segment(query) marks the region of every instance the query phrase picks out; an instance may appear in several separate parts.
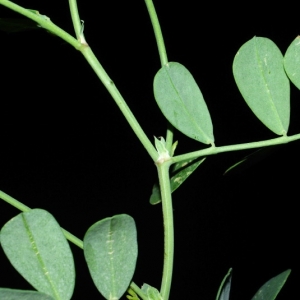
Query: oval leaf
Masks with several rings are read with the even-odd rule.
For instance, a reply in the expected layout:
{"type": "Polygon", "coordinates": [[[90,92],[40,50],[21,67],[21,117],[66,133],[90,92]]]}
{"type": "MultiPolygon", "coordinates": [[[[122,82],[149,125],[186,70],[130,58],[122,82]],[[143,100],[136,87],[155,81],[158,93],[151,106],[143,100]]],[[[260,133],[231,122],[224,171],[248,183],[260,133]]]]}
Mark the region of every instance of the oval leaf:
{"type": "Polygon", "coordinates": [[[154,95],[159,107],[164,115],[171,124],[180,131],[189,137],[206,144],[211,144],[214,142],[213,129],[210,115],[202,94],[198,86],[190,72],[181,64],[174,62],[170,62],[158,71],[154,79],[154,95]]]}
{"type": "Polygon", "coordinates": [[[36,291],[32,291],[20,290],[10,289],[0,288],[0,299],[3,300],[14,300],[12,299],[21,300],[54,300],[54,298],[48,295],[36,291]]]}
{"type": "Polygon", "coordinates": [[[297,88],[300,89],[300,40],[300,36],[298,36],[292,43],[288,48],[285,54],[284,59],[284,66],[287,74],[290,79],[297,88]]]}
{"type": "Polygon", "coordinates": [[[150,204],[155,205],[161,202],[160,188],[158,183],[155,183],[153,186],[149,201],[150,201],[150,204]]]}
{"type": "Polygon", "coordinates": [[[51,214],[44,210],[38,209],[34,209],[27,212],[23,212],[12,219],[3,226],[0,237],[3,250],[14,267],[35,289],[51,296],[55,299],[70,299],[73,293],[75,280],[75,271],[73,257],[68,243],[59,225],[51,214]]]}
{"type": "Polygon", "coordinates": [[[243,45],[239,50],[234,59],[233,66],[233,72],[236,83],[243,97],[252,111],[265,126],[278,135],[286,135],[289,126],[290,112],[290,92],[289,81],[285,73],[283,66],[283,58],[281,53],[277,46],[269,39],[260,37],[255,37],[243,45]]]}
{"type": "Polygon", "coordinates": [[[281,289],[285,283],[291,271],[292,270],[286,270],[286,271],[282,273],[271,279],[262,286],[255,295],[252,299],[253,300],[274,300],[277,296],[281,289]]]}
{"type": "Polygon", "coordinates": [[[84,254],[92,278],[97,288],[106,299],[117,300],[126,292],[134,273],[137,256],[137,242],[135,222],[132,217],[124,214],[101,220],[90,227],[86,233],[83,241],[84,245],[84,254]]]}

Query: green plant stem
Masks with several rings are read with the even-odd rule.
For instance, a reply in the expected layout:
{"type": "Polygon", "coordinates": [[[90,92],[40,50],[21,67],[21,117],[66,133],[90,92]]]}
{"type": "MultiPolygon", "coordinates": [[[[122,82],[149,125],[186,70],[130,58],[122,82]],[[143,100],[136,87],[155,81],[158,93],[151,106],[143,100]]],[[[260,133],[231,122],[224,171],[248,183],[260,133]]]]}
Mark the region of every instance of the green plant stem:
{"type": "Polygon", "coordinates": [[[77,1],[75,0],[69,0],[69,4],[72,21],[74,28],[75,33],[78,41],[80,41],[80,37],[81,31],[82,26],[79,14],[77,5],[77,1]]]}
{"type": "Polygon", "coordinates": [[[166,147],[170,154],[171,156],[173,142],[174,130],[174,128],[172,124],[168,122],[167,126],[166,143],[166,147]]]}
{"type": "Polygon", "coordinates": [[[83,241],[78,238],[72,234],[68,231],[62,228],[62,230],[66,238],[71,242],[80,248],[83,249],[83,241]]]}
{"type": "Polygon", "coordinates": [[[0,0],[0,4],[12,10],[25,16],[34,21],[38,24],[43,28],[59,37],[71,45],[78,50],[83,45],[72,36],[63,30],[52,22],[31,11],[20,6],[10,1],[6,0],[0,0]]]}
{"type": "Polygon", "coordinates": [[[163,274],[160,292],[161,295],[164,300],[168,300],[170,292],[172,278],[173,268],[174,246],[174,230],[173,213],[171,191],[170,184],[169,169],[171,162],[170,160],[160,164],[157,163],[158,176],[160,185],[162,204],[163,215],[164,225],[164,257],[163,274]]]}
{"type": "Polygon", "coordinates": [[[81,52],[111,95],[122,112],[125,118],[151,157],[154,162],[158,159],[158,154],[154,147],[142,129],[113,82],[109,77],[97,59],[88,45],[82,40],[83,36],[81,30],[79,15],[77,9],[77,5],[74,0],[70,0],[70,7],[73,24],[77,35],[79,36],[80,42],[50,21],[46,20],[39,15],[34,13],[29,10],[17,5],[10,1],[4,0],[0,0],[0,4],[1,4],[33,20],[43,27],[45,29],[60,37],[81,52]]]}
{"type": "Polygon", "coordinates": [[[143,145],[146,149],[148,153],[155,162],[158,158],[158,154],[156,150],[153,145],[148,138],[130,110],[122,96],[119,92],[113,81],[109,77],[105,71],[100,63],[97,59],[89,46],[86,46],[80,50],[105,87],[109,92],[113,98],[126,119],[137,136],[143,145]]]}
{"type": "Polygon", "coordinates": [[[0,190],[0,198],[11,205],[15,207],[21,211],[26,212],[30,210],[31,210],[31,208],[25,205],[12,197],[0,190]]]}
{"type": "MultiPolygon", "coordinates": [[[[26,212],[32,209],[30,208],[19,201],[0,190],[0,198],[21,211],[26,212]]],[[[66,238],[71,242],[80,248],[83,249],[83,242],[75,236],[69,232],[62,228],[62,230],[66,238]]]]}
{"type": "Polygon", "coordinates": [[[152,1],[153,0],[145,0],[146,5],[148,10],[153,28],[157,44],[160,58],[161,64],[163,66],[168,63],[168,60],[166,51],[163,37],[161,29],[159,22],[154,5],[152,1]]]}
{"type": "MultiPolygon", "coordinates": [[[[157,45],[161,63],[161,66],[167,65],[168,61],[167,54],[161,29],[157,14],[152,0],[145,0],[145,1],[151,21],[156,40],[157,45]]],[[[166,139],[166,147],[168,150],[170,154],[173,142],[173,137],[174,127],[168,121],[168,125],[166,139]]]]}
{"type": "MultiPolygon", "coordinates": [[[[157,164],[158,175],[159,179],[161,193],[164,227],[164,257],[163,274],[160,292],[161,295],[164,300],[168,300],[171,286],[173,269],[174,249],[174,230],[173,213],[171,193],[169,173],[170,161],[167,161],[162,164],[157,164]]],[[[162,67],[168,63],[167,54],[161,29],[154,5],[152,0],[145,0],[148,11],[150,17],[156,40],[161,63],[162,67]]],[[[166,137],[166,147],[170,154],[172,149],[174,128],[168,121],[168,125],[166,137]]]]}
{"type": "MultiPolygon", "coordinates": [[[[98,60],[89,46],[86,43],[80,50],[83,55],[86,59],[96,74],[113,98],[126,119],[137,136],[153,160],[156,161],[158,157],[158,154],[153,145],[148,138],[127,105],[124,99],[113,82],[108,75],[98,60]]],[[[76,0],[69,0],[69,3],[72,20],[76,35],[79,40],[82,40],[83,34],[81,27],[80,19],[78,10],[76,0]]]]}
{"type": "Polygon", "coordinates": [[[222,146],[219,147],[215,146],[197,151],[188,153],[186,154],[175,156],[171,159],[173,164],[174,163],[180,162],[182,161],[196,158],[226,152],[258,148],[275,145],[284,144],[300,139],[300,134],[295,134],[297,135],[289,136],[284,136],[273,139],[258,142],[254,142],[234,145],[222,146]]]}

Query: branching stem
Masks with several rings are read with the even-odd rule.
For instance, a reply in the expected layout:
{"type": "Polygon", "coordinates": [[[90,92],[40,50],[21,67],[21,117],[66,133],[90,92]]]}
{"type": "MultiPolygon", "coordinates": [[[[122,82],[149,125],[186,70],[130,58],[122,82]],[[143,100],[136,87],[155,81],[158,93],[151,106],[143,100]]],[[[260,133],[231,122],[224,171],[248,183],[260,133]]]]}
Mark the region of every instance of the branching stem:
{"type": "Polygon", "coordinates": [[[300,134],[295,134],[297,135],[289,136],[284,136],[273,139],[263,141],[246,143],[242,144],[223,146],[218,147],[216,146],[185,154],[176,156],[175,155],[172,159],[172,163],[176,163],[182,161],[196,158],[201,157],[227,152],[242,150],[250,149],[259,148],[276,145],[285,144],[300,139],[300,134]]]}

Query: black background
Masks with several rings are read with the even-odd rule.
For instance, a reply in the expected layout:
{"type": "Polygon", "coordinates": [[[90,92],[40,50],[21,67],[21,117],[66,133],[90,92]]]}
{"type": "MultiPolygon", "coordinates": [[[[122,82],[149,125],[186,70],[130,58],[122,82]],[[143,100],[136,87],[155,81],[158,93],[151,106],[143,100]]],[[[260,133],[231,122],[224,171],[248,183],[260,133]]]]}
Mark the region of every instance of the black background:
{"type": "MultiPolygon", "coordinates": [[[[163,252],[163,233],[161,205],[151,206],[148,201],[156,175],[155,166],[131,130],[113,101],[79,52],[57,38],[41,30],[24,33],[8,34],[0,32],[1,85],[0,118],[0,189],[31,207],[44,208],[53,214],[62,227],[82,239],[86,230],[96,221],[116,214],[127,213],[135,219],[138,231],[139,253],[136,271],[133,279],[139,286],[145,282],[159,288],[161,279],[163,252]]],[[[219,285],[229,268],[233,268],[231,300],[250,299],[264,282],[290,267],[293,273],[277,299],[287,299],[297,295],[296,283],[299,278],[298,257],[299,249],[297,224],[298,210],[297,201],[300,142],[294,142],[279,149],[257,165],[237,175],[223,176],[224,170],[252,151],[220,154],[209,158],[173,196],[175,227],[175,260],[171,299],[214,299],[219,285]]],[[[181,2],[167,0],[155,2],[164,35],[169,61],[178,61],[188,68],[200,86],[213,120],[215,140],[218,146],[270,139],[275,137],[253,114],[242,99],[234,83],[231,68],[234,56],[240,46],[255,35],[271,38],[284,53],[289,45],[299,32],[299,26],[293,26],[298,16],[291,10],[287,21],[284,16],[284,9],[252,4],[247,9],[229,4],[223,7],[215,3],[203,5],[200,10],[196,1],[188,0],[181,2]]],[[[150,22],[144,1],[79,1],[80,16],[85,22],[85,38],[124,97],[149,138],[165,135],[166,123],[153,98],[152,84],[154,75],[160,67],[160,63],[150,22]]],[[[17,2],[25,7],[38,10],[64,29],[73,34],[67,1],[22,1],[17,2]]],[[[91,280],[80,249],[71,244],[76,264],[76,285],[73,299],[101,299],[91,280]]],[[[23,289],[32,289],[12,267],[0,249],[0,286],[23,289]]],[[[290,135],[300,133],[299,112],[299,92],[292,86],[290,135]]],[[[176,154],[197,150],[205,146],[176,132],[175,138],[179,143],[176,154]]],[[[4,202],[0,202],[0,226],[20,212],[4,202]]],[[[4,7],[0,7],[1,16],[17,16],[4,7]]]]}

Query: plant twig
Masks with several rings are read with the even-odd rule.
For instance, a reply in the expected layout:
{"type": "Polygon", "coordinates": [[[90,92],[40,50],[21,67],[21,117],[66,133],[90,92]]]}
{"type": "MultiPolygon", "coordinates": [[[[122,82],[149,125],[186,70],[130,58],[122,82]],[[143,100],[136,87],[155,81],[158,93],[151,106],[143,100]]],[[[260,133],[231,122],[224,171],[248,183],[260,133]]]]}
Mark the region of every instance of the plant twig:
{"type": "Polygon", "coordinates": [[[154,31],[157,44],[160,58],[161,64],[162,66],[168,63],[168,60],[166,51],[163,37],[161,29],[156,12],[155,8],[153,4],[152,0],[145,0],[146,5],[148,10],[154,31]]]}
{"type": "Polygon", "coordinates": [[[275,145],[285,144],[300,139],[300,134],[295,134],[297,135],[289,136],[284,136],[268,140],[263,141],[246,143],[242,144],[223,146],[218,147],[216,146],[211,147],[193,152],[188,153],[186,154],[175,156],[171,159],[173,163],[177,163],[181,161],[192,159],[205,156],[226,152],[242,150],[257,148],[265,147],[275,145]]]}
{"type": "Polygon", "coordinates": [[[72,21],[74,28],[76,36],[78,41],[80,41],[80,37],[82,26],[82,25],[79,14],[77,5],[77,1],[75,0],[69,0],[69,4],[72,21]]]}
{"type": "MultiPolygon", "coordinates": [[[[21,211],[26,212],[31,210],[31,208],[25,205],[19,201],[0,190],[0,198],[21,211]]],[[[62,230],[66,238],[71,242],[80,248],[83,249],[83,242],[78,238],[66,230],[62,228],[62,230]]]]}
{"type": "Polygon", "coordinates": [[[171,286],[173,269],[174,247],[174,231],[173,212],[171,192],[170,184],[169,171],[170,161],[166,161],[161,164],[157,163],[157,167],[161,193],[162,204],[164,225],[164,259],[163,274],[160,292],[161,295],[164,300],[168,300],[171,286]]]}
{"type": "Polygon", "coordinates": [[[83,55],[86,59],[96,74],[113,98],[134,132],[147,151],[151,158],[156,161],[158,157],[158,154],[153,145],[148,138],[139,124],[120,93],[114,83],[110,78],[98,60],[89,46],[87,46],[80,50],[83,55]]]}
{"type": "Polygon", "coordinates": [[[12,10],[25,16],[34,21],[38,24],[43,28],[59,37],[74,47],[74,48],[78,50],[82,46],[81,43],[68,33],[56,25],[48,18],[48,17],[41,15],[37,10],[35,14],[32,10],[26,9],[10,1],[6,0],[0,0],[0,4],[12,10]]]}

